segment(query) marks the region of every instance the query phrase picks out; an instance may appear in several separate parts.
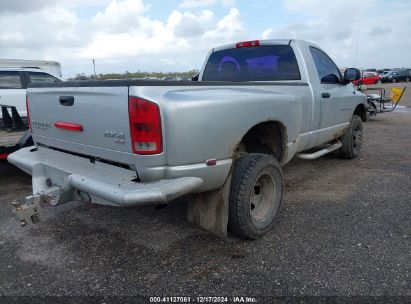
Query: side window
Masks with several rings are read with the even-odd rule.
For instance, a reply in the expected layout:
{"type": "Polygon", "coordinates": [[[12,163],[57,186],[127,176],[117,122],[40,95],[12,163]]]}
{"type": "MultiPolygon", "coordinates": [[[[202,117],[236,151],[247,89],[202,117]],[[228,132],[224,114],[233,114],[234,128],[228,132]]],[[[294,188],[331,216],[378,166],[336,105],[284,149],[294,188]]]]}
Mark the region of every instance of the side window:
{"type": "Polygon", "coordinates": [[[327,55],[322,51],[314,47],[309,47],[320,79],[321,83],[341,83],[341,76],[340,72],[338,68],[328,55],[327,55]]]}
{"type": "Polygon", "coordinates": [[[0,74],[0,89],[21,89],[22,85],[19,72],[15,71],[1,71],[0,74]]]}
{"type": "Polygon", "coordinates": [[[46,73],[38,72],[29,72],[30,83],[46,83],[55,82],[59,82],[60,80],[46,73]]]}

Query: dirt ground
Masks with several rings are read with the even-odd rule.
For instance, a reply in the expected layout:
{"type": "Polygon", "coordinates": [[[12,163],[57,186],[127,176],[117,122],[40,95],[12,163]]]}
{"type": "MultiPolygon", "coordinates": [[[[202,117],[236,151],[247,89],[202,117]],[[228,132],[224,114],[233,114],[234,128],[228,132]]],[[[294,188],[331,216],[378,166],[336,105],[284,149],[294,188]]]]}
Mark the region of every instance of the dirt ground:
{"type": "Polygon", "coordinates": [[[230,296],[258,297],[260,303],[265,302],[263,296],[335,296],[357,298],[361,302],[371,296],[379,296],[373,300],[403,303],[411,301],[410,264],[411,175],[411,84],[408,88],[398,111],[380,115],[365,124],[365,137],[361,156],[355,160],[344,160],[331,155],[312,161],[294,160],[285,166],[286,192],[282,212],[278,215],[274,229],[258,241],[240,240],[234,237],[218,238],[188,223],[185,216],[186,206],[184,201],[176,202],[164,209],[158,210],[151,207],[122,209],[105,207],[91,208],[81,203],[71,203],[58,207],[47,207],[42,221],[35,226],[20,227],[11,212],[11,200],[30,194],[31,178],[5,162],[0,163],[0,295],[7,296],[27,295],[84,296],[191,296],[230,296]]]}

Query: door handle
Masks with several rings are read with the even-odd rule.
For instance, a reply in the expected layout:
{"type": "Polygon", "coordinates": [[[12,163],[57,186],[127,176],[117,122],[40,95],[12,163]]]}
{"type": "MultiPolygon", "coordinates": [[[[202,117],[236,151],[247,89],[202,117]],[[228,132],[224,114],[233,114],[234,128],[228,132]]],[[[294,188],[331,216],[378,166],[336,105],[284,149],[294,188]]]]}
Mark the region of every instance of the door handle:
{"type": "Polygon", "coordinates": [[[327,92],[324,92],[321,94],[322,98],[327,98],[331,97],[331,94],[327,92]]]}
{"type": "Polygon", "coordinates": [[[72,96],[59,96],[59,101],[61,105],[66,106],[72,106],[74,103],[74,97],[72,96]]]}

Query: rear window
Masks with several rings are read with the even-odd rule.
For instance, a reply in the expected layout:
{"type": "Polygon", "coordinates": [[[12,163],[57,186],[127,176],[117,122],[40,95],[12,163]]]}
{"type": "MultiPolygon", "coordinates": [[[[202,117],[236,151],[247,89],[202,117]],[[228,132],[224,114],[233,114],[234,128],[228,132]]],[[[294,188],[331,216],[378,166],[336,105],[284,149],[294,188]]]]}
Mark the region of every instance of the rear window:
{"type": "Polygon", "coordinates": [[[3,71],[5,72],[0,72],[0,89],[21,89],[22,87],[20,76],[19,72],[9,71],[3,71]]]}
{"type": "Polygon", "coordinates": [[[269,81],[292,80],[300,80],[301,78],[296,58],[294,53],[291,47],[287,45],[274,45],[272,46],[263,46],[244,48],[239,48],[223,50],[212,53],[205,68],[202,80],[205,81],[269,81]]]}

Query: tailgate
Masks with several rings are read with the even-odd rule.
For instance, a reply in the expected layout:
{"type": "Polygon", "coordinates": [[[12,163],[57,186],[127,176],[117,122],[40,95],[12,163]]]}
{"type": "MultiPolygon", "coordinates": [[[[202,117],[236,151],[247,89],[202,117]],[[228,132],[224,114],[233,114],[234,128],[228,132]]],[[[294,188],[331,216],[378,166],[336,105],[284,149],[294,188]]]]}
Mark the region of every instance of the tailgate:
{"type": "Polygon", "coordinates": [[[128,107],[128,86],[121,86],[117,87],[71,87],[49,88],[28,88],[28,105],[34,141],[38,143],[74,152],[103,158],[124,163],[129,163],[128,159],[124,159],[124,154],[132,154],[130,139],[128,107]]]}

